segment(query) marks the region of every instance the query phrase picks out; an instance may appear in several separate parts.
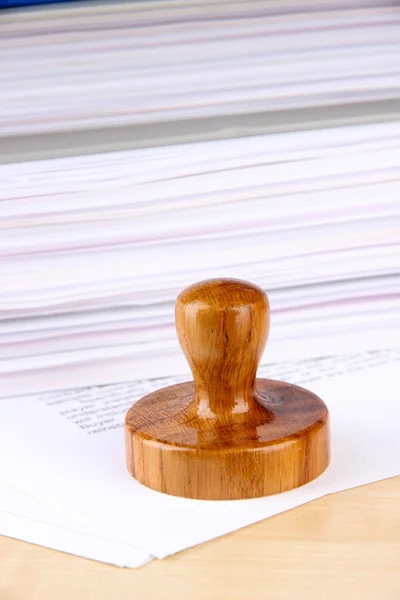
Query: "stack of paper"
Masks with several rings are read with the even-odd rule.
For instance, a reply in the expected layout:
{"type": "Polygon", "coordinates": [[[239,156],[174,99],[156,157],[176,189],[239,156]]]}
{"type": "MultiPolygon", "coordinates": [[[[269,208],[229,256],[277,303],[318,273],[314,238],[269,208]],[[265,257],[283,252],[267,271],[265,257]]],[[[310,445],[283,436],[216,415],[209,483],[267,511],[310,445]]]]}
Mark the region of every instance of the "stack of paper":
{"type": "Polygon", "coordinates": [[[228,137],[245,134],[319,126],[323,123],[341,123],[387,120],[399,114],[400,15],[393,2],[382,0],[311,0],[245,1],[209,0],[195,1],[157,0],[144,2],[94,3],[5,14],[2,20],[2,44],[7,57],[0,66],[3,87],[0,111],[0,135],[5,137],[1,152],[17,157],[67,154],[76,151],[87,152],[94,149],[153,146],[159,143],[228,137]]]}
{"type": "Polygon", "coordinates": [[[91,23],[87,24],[87,6],[72,13],[67,9],[52,14],[46,19],[40,11],[35,18],[14,17],[5,29],[9,59],[6,66],[7,88],[2,126],[7,134],[52,132],[86,126],[162,123],[166,121],[329,105],[342,100],[343,96],[350,102],[397,98],[400,79],[398,72],[400,16],[387,3],[333,2],[266,3],[261,0],[243,3],[210,0],[202,3],[153,2],[111,5],[90,9],[91,23]]]}
{"type": "Polygon", "coordinates": [[[2,333],[0,340],[2,395],[16,393],[183,373],[187,368],[177,343],[174,325],[174,299],[181,289],[192,282],[211,277],[236,277],[254,281],[270,294],[272,317],[270,341],[264,360],[271,362],[398,345],[400,329],[398,306],[400,291],[400,150],[398,146],[400,123],[379,124],[263,136],[4,165],[0,169],[3,186],[1,192],[1,281],[0,314],[2,333]]]}

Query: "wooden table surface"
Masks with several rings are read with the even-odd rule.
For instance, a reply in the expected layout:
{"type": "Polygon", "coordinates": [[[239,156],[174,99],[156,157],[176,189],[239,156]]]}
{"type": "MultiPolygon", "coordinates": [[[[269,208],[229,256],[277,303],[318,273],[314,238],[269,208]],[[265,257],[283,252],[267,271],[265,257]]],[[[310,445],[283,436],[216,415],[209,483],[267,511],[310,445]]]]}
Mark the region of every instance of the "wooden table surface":
{"type": "Polygon", "coordinates": [[[151,599],[170,600],[281,599],[312,600],[400,600],[400,477],[398,477],[326,497],[161,561],[156,560],[137,570],[120,569],[0,536],[0,600],[144,600],[151,599]]]}

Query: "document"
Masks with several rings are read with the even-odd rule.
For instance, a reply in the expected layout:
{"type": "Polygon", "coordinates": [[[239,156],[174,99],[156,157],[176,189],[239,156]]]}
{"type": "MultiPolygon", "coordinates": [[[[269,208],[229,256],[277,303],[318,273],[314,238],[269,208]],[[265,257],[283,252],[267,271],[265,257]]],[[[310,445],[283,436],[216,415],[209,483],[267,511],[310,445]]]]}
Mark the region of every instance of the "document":
{"type": "Polygon", "coordinates": [[[97,535],[87,534],[72,528],[67,515],[51,506],[4,485],[0,485],[0,534],[6,536],[86,558],[123,567],[128,567],[132,568],[141,566],[153,558],[150,554],[140,549],[106,540],[97,535]]]}
{"type": "Polygon", "coordinates": [[[259,376],[267,376],[305,385],[324,399],[330,411],[332,434],[332,463],[323,475],[305,486],[279,495],[243,501],[208,502],[167,496],[144,487],[131,477],[126,470],[123,428],[124,415],[131,404],[150,391],[175,383],[183,378],[168,378],[19,397],[0,399],[0,477],[2,482],[66,513],[70,529],[143,551],[145,555],[161,558],[328,494],[400,474],[400,449],[397,430],[400,414],[400,406],[395,393],[400,362],[400,351],[389,350],[277,365],[260,369],[259,376]]]}

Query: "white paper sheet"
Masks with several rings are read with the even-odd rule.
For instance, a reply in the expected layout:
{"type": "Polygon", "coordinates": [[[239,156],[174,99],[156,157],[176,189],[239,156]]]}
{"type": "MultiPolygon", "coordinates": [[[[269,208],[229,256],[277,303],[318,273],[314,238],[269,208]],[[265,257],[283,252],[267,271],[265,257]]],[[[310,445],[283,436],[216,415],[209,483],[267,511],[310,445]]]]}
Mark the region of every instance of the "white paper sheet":
{"type": "Polygon", "coordinates": [[[331,412],[333,457],[330,467],[320,478],[303,487],[277,496],[245,501],[223,502],[206,502],[170,497],[145,488],[129,476],[125,468],[122,422],[127,406],[140,396],[161,385],[170,384],[173,380],[140,383],[0,400],[0,476],[3,482],[65,510],[76,529],[111,539],[122,544],[134,545],[160,558],[327,494],[399,474],[400,451],[397,433],[400,407],[395,391],[400,363],[398,355],[390,351],[304,363],[300,365],[282,365],[281,373],[277,367],[273,375],[301,383],[323,376],[320,380],[311,382],[309,387],[326,401],[331,412]]]}
{"type": "Polygon", "coordinates": [[[98,535],[89,534],[75,530],[71,525],[68,515],[50,505],[44,503],[23,493],[0,484],[0,534],[17,539],[86,558],[123,567],[135,568],[141,566],[153,558],[148,552],[132,547],[107,540],[98,535]]]}

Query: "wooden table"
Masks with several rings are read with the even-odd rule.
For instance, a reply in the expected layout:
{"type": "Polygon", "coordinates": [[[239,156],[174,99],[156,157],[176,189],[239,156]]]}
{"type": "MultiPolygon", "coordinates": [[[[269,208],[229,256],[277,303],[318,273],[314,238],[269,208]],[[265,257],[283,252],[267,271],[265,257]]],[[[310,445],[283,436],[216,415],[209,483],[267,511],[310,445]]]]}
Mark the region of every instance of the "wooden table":
{"type": "Polygon", "coordinates": [[[236,599],[307,600],[400,600],[400,477],[326,497],[161,561],[155,561],[137,570],[120,569],[6,538],[0,536],[0,600],[146,600],[232,600],[236,599]]]}

